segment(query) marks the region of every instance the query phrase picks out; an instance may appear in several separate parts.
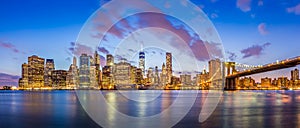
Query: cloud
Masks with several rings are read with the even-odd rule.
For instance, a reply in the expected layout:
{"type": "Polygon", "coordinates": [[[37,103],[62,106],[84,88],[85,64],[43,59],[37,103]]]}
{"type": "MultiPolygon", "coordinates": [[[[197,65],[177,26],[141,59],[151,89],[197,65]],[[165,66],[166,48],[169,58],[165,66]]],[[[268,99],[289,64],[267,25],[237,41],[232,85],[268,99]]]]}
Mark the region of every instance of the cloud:
{"type": "MultiPolygon", "coordinates": [[[[20,49],[19,51],[13,44],[1,41],[0,42],[0,47],[11,50],[15,53],[20,53],[20,49]]],[[[22,53],[24,53],[23,51],[22,53]]]]}
{"type": "Polygon", "coordinates": [[[236,7],[237,5],[237,9],[238,8],[244,12],[248,12],[251,11],[251,4],[252,0],[237,0],[236,7]]]}
{"type": "MultiPolygon", "coordinates": [[[[121,21],[113,26],[112,28],[107,32],[113,36],[121,39],[125,37],[132,32],[133,32],[139,29],[150,27],[160,28],[168,30],[174,33],[180,37],[184,41],[183,45],[188,45],[191,49],[198,60],[203,61],[207,60],[210,58],[209,53],[213,53],[215,57],[216,56],[222,56],[222,51],[219,44],[212,42],[208,42],[202,41],[198,35],[196,33],[191,30],[187,29],[187,26],[184,25],[184,23],[177,25],[172,24],[171,20],[176,20],[159,13],[140,13],[135,15],[134,15],[121,20],[121,21]],[[130,18],[134,18],[137,23],[135,24],[130,23],[130,18]],[[214,52],[209,52],[212,51],[214,52]]],[[[178,48],[182,48],[181,46],[175,45],[177,43],[172,43],[171,45],[175,44],[174,45],[174,47],[178,48]]],[[[164,35],[162,34],[161,34],[157,36],[164,35]]],[[[176,41],[177,40],[173,40],[172,42],[176,41]]],[[[100,32],[100,27],[99,30],[100,32]]]]}
{"type": "Polygon", "coordinates": [[[267,46],[271,45],[271,43],[267,42],[269,43],[266,43],[262,45],[254,45],[248,48],[241,50],[242,55],[243,53],[243,58],[246,58],[254,56],[260,57],[258,56],[262,55],[263,52],[267,46]]]}
{"type": "Polygon", "coordinates": [[[102,47],[98,47],[98,51],[104,53],[105,54],[109,54],[109,52],[106,48],[102,47]]]}
{"type": "Polygon", "coordinates": [[[259,0],[258,2],[258,6],[263,6],[264,4],[263,0],[259,0]]]}
{"type": "Polygon", "coordinates": [[[218,14],[214,13],[212,13],[210,17],[213,19],[215,19],[219,17],[218,14]]]}
{"type": "Polygon", "coordinates": [[[299,4],[293,7],[288,8],[286,9],[288,13],[294,13],[296,15],[300,15],[300,2],[299,4]]]}
{"type": "Polygon", "coordinates": [[[70,46],[71,45],[66,52],[71,56],[79,56],[84,53],[88,55],[93,55],[94,52],[93,52],[92,48],[83,44],[72,42],[70,42],[70,46]]]}
{"type": "Polygon", "coordinates": [[[0,73],[0,86],[4,86],[9,85],[18,86],[18,81],[20,77],[21,76],[12,75],[4,73],[0,73]]]}
{"type": "Polygon", "coordinates": [[[235,61],[237,57],[237,55],[235,53],[228,51],[225,52],[229,55],[228,58],[230,61],[235,61]]]}
{"type": "Polygon", "coordinates": [[[266,24],[264,23],[260,23],[258,26],[258,30],[261,35],[265,35],[269,33],[267,29],[266,28],[266,24]]]}

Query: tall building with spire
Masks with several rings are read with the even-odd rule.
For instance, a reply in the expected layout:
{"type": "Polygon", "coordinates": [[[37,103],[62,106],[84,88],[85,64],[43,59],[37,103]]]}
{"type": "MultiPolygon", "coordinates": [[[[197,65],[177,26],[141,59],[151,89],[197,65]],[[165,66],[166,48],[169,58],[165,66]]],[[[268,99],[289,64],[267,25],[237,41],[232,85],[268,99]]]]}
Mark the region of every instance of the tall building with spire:
{"type": "Polygon", "coordinates": [[[172,73],[172,54],[168,52],[166,54],[166,66],[167,80],[168,83],[171,83],[172,73]]]}
{"type": "Polygon", "coordinates": [[[139,67],[142,71],[144,77],[145,74],[145,53],[142,51],[140,51],[139,54],[139,67]]]}
{"type": "Polygon", "coordinates": [[[78,73],[77,60],[75,56],[73,58],[73,63],[71,64],[67,73],[66,80],[66,86],[69,88],[76,88],[79,84],[78,73]]]}

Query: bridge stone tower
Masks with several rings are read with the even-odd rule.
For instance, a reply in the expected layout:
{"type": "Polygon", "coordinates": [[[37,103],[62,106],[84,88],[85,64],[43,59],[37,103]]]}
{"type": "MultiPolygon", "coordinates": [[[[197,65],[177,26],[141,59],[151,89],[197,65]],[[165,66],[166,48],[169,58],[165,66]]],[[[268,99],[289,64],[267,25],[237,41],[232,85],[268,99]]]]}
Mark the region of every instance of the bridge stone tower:
{"type": "Polygon", "coordinates": [[[234,90],[236,89],[236,85],[239,79],[240,78],[233,77],[235,78],[231,78],[227,77],[229,76],[236,73],[236,67],[235,69],[236,63],[234,62],[225,62],[226,72],[227,75],[225,85],[225,90],[234,90]]]}

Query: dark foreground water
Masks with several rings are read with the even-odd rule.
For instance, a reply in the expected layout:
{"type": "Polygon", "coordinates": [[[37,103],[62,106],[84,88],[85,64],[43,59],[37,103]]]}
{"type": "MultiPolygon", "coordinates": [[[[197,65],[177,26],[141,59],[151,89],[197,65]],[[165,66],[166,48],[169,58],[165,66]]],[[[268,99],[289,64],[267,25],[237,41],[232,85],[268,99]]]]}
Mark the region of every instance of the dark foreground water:
{"type": "MultiPolygon", "coordinates": [[[[300,127],[300,91],[243,91],[225,92],[215,110],[209,118],[203,123],[199,123],[198,119],[200,111],[208,91],[201,91],[197,96],[195,103],[186,116],[178,123],[173,127],[230,127],[228,128],[237,127],[288,127],[286,128],[300,127]]],[[[89,128],[100,127],[84,110],[79,101],[75,91],[47,91],[41,92],[19,91],[0,91],[0,128],[7,128],[14,127],[31,128],[35,127],[44,128],[57,128],[61,127],[76,128],[89,128]]],[[[114,91],[105,91],[101,92],[107,100],[114,108],[127,115],[137,117],[145,117],[157,114],[166,109],[173,104],[180,91],[131,91],[125,92],[133,100],[128,100],[128,97],[124,97],[121,93],[114,91]],[[145,103],[139,103],[137,105],[135,100],[139,100],[144,98],[145,103]]],[[[107,119],[110,123],[110,126],[119,126],[114,124],[122,121],[115,120],[116,114],[108,112],[107,119]]],[[[173,112],[167,120],[171,120],[181,112],[179,107],[178,112],[173,112]]],[[[190,99],[189,91],[184,91],[186,100],[190,99]]],[[[125,123],[121,125],[124,127],[131,126],[125,123]]],[[[180,104],[184,106],[186,104],[180,104]]]]}

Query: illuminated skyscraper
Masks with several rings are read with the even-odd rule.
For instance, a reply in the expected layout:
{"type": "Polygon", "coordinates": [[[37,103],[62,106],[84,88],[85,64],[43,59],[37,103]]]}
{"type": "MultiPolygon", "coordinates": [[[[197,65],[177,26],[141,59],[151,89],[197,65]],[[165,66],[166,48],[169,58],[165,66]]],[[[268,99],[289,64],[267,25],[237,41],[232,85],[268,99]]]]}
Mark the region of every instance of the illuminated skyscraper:
{"type": "Polygon", "coordinates": [[[114,77],[114,83],[117,85],[126,85],[131,84],[130,73],[131,75],[131,65],[128,63],[123,61],[123,62],[118,63],[114,65],[113,75],[114,77]]]}
{"type": "Polygon", "coordinates": [[[133,66],[131,66],[131,67],[130,71],[131,69],[130,74],[131,84],[136,84],[137,83],[136,80],[136,75],[137,67],[133,66]]]}
{"type": "Polygon", "coordinates": [[[213,89],[221,88],[222,86],[221,87],[222,83],[222,64],[220,60],[221,59],[216,59],[214,60],[210,60],[209,63],[209,75],[211,82],[211,84],[210,88],[213,89]]]}
{"type": "Polygon", "coordinates": [[[160,81],[163,86],[167,84],[167,74],[165,64],[164,62],[162,66],[162,71],[160,75],[160,81]]]}
{"type": "Polygon", "coordinates": [[[144,77],[145,69],[145,54],[142,50],[140,53],[139,51],[139,67],[142,71],[144,77]]]}
{"type": "Polygon", "coordinates": [[[96,50],[94,54],[94,59],[95,65],[97,68],[98,70],[100,66],[100,56],[97,52],[96,50]]]}
{"type": "Polygon", "coordinates": [[[291,72],[291,79],[292,81],[299,80],[299,70],[297,69],[293,70],[291,72]]]}
{"type": "Polygon", "coordinates": [[[52,59],[46,59],[45,72],[45,76],[44,74],[45,79],[44,83],[45,81],[45,86],[48,87],[52,87],[53,82],[52,81],[52,71],[56,70],[55,69],[54,60],[52,59]]]}
{"type": "Polygon", "coordinates": [[[104,66],[102,69],[102,80],[101,85],[102,89],[114,89],[112,88],[113,84],[112,70],[111,66],[104,66]]]}
{"type": "Polygon", "coordinates": [[[106,62],[106,66],[113,66],[114,64],[114,57],[110,54],[108,54],[106,58],[107,59],[106,62]]]}
{"type": "Polygon", "coordinates": [[[78,68],[76,64],[77,64],[77,60],[76,57],[73,57],[73,64],[71,64],[67,73],[66,82],[66,86],[69,88],[75,88],[77,87],[79,83],[77,82],[79,82],[78,77],[78,68]]]}
{"type": "Polygon", "coordinates": [[[94,56],[95,67],[95,71],[96,75],[95,73],[97,85],[100,85],[101,83],[101,71],[100,62],[101,64],[100,55],[96,52],[98,51],[95,51],[94,56]]]}
{"type": "Polygon", "coordinates": [[[151,67],[150,66],[147,72],[147,82],[152,85],[153,83],[154,85],[154,79],[153,68],[151,67]]]}
{"type": "Polygon", "coordinates": [[[67,71],[63,70],[54,70],[53,72],[52,70],[52,75],[53,87],[58,88],[64,88],[66,87],[66,83],[67,71]]]}
{"type": "Polygon", "coordinates": [[[80,57],[80,62],[79,77],[79,87],[82,88],[86,88],[90,87],[90,57],[86,55],[88,54],[82,54],[80,57]]]}
{"type": "Polygon", "coordinates": [[[28,88],[29,87],[28,84],[28,66],[29,68],[28,64],[24,63],[23,65],[22,63],[22,78],[19,79],[19,87],[24,88],[28,88]]]}
{"type": "Polygon", "coordinates": [[[155,68],[154,77],[154,84],[158,85],[159,83],[160,85],[160,80],[159,73],[157,65],[155,68]]]}
{"type": "Polygon", "coordinates": [[[190,75],[184,74],[186,75],[180,75],[180,79],[181,83],[185,86],[187,85],[191,85],[192,84],[191,75],[190,75]]]}
{"type": "Polygon", "coordinates": [[[261,88],[270,88],[272,84],[272,79],[271,78],[265,77],[266,78],[261,78],[261,88]]]}
{"type": "Polygon", "coordinates": [[[143,83],[143,78],[142,69],[138,68],[136,70],[136,84],[140,84],[139,85],[143,83]]]}
{"type": "Polygon", "coordinates": [[[37,88],[44,87],[44,77],[45,73],[44,72],[44,62],[45,62],[44,58],[41,58],[35,55],[32,55],[34,56],[28,57],[28,83],[29,87],[33,88],[37,88]]]}
{"type": "Polygon", "coordinates": [[[171,83],[172,73],[172,54],[167,52],[166,55],[166,66],[167,80],[168,83],[171,83]]]}

